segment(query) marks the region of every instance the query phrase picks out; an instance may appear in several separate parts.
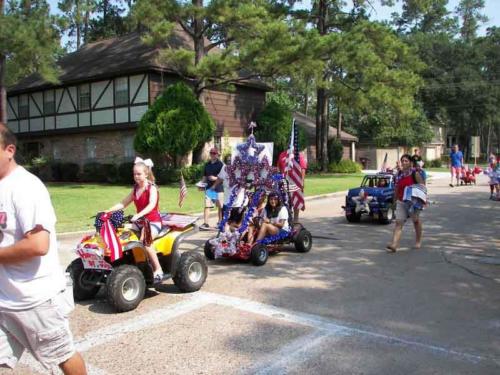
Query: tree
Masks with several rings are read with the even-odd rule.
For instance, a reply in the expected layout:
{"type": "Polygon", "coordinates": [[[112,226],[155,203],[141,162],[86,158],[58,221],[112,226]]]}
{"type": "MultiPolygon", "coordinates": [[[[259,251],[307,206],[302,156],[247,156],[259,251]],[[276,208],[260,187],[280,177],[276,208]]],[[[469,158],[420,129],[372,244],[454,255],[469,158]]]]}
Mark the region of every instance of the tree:
{"type": "Polygon", "coordinates": [[[126,10],[123,6],[123,0],[96,0],[93,9],[97,14],[97,17],[91,18],[89,22],[89,29],[86,38],[86,42],[91,42],[110,37],[119,36],[131,31],[130,25],[128,24],[127,17],[123,16],[126,10]]]}
{"type": "Polygon", "coordinates": [[[137,151],[146,155],[151,155],[162,160],[169,159],[173,160],[175,165],[179,164],[180,159],[189,152],[201,146],[212,137],[215,129],[214,122],[201,104],[196,98],[191,88],[183,83],[177,83],[168,87],[162,95],[161,94],[140,120],[134,141],[134,146],[137,151]]]}
{"type": "Polygon", "coordinates": [[[58,7],[63,14],[62,18],[64,23],[64,27],[68,31],[68,35],[75,38],[76,49],[79,49],[82,44],[88,41],[89,26],[91,13],[96,9],[96,2],[93,0],[63,0],[58,2],[58,7]]]}
{"type": "Polygon", "coordinates": [[[28,1],[10,0],[4,12],[0,12],[0,120],[6,120],[6,100],[5,87],[32,73],[37,73],[50,82],[57,82],[58,69],[55,62],[62,52],[60,45],[60,30],[58,26],[58,18],[49,14],[49,7],[46,1],[28,1]]]}
{"type": "Polygon", "coordinates": [[[205,5],[203,0],[182,1],[168,0],[138,0],[132,10],[136,23],[146,27],[148,31],[147,41],[164,47],[160,57],[183,78],[190,81],[198,98],[206,88],[234,83],[256,78],[272,77],[284,72],[292,67],[292,63],[303,60],[310,56],[309,32],[301,22],[287,20],[286,15],[282,10],[284,3],[261,0],[224,0],[210,1],[205,5]],[[185,33],[192,47],[169,48],[168,39],[179,32],[185,33]]]}

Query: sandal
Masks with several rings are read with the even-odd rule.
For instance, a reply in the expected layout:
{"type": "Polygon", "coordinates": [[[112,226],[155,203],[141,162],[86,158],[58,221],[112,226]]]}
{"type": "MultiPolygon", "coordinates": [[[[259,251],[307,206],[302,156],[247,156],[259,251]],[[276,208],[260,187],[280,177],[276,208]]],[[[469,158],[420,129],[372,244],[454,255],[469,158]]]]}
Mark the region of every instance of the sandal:
{"type": "Polygon", "coordinates": [[[390,253],[394,253],[396,252],[396,248],[391,245],[387,245],[386,247],[386,251],[390,253]]]}

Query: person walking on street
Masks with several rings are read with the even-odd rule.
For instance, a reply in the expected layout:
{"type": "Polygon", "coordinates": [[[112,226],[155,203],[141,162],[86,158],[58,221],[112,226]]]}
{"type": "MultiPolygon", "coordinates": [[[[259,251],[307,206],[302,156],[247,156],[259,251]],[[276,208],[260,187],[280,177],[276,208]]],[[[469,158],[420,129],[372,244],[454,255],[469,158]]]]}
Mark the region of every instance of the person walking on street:
{"type": "Polygon", "coordinates": [[[410,154],[405,154],[400,157],[401,165],[401,170],[396,177],[395,195],[396,201],[396,222],[391,243],[386,246],[388,252],[395,253],[399,245],[403,227],[406,221],[410,217],[412,220],[415,228],[416,240],[414,248],[419,249],[421,246],[423,229],[421,220],[419,216],[421,210],[414,210],[410,211],[409,207],[403,200],[404,191],[406,187],[416,184],[423,184],[425,183],[420,173],[417,172],[412,166],[412,160],[410,154]]]}
{"type": "Polygon", "coordinates": [[[449,156],[450,162],[449,166],[451,175],[450,187],[453,187],[453,178],[456,177],[456,184],[458,187],[460,180],[460,176],[463,165],[464,165],[463,154],[459,149],[458,145],[456,143],[452,148],[451,152],[449,156]]]}
{"type": "Polygon", "coordinates": [[[66,374],[75,375],[86,374],[85,362],[75,348],[72,335],[69,327],[68,316],[73,309],[72,288],[67,287],[64,274],[59,263],[55,229],[56,217],[47,189],[39,179],[15,162],[16,139],[13,133],[4,125],[0,123],[0,309],[0,366],[14,368],[26,348],[43,366],[54,373],[58,367],[66,374]]]}
{"type": "Polygon", "coordinates": [[[210,209],[216,206],[218,210],[218,221],[222,221],[222,208],[224,200],[223,186],[219,185],[212,189],[213,186],[224,164],[219,159],[219,150],[214,146],[210,151],[210,160],[205,164],[202,182],[206,183],[205,192],[204,222],[200,227],[200,229],[205,230],[211,229],[208,223],[208,220],[210,209]]]}

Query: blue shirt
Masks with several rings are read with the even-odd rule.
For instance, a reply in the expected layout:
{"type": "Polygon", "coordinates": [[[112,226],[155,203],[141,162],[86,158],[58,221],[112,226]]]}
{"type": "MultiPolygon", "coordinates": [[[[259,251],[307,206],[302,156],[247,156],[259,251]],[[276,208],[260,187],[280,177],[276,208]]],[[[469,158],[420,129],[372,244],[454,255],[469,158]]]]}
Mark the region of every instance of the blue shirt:
{"type": "Polygon", "coordinates": [[[453,150],[450,154],[450,158],[451,166],[454,167],[461,167],[462,165],[462,163],[463,155],[461,151],[453,152],[453,150]]]}

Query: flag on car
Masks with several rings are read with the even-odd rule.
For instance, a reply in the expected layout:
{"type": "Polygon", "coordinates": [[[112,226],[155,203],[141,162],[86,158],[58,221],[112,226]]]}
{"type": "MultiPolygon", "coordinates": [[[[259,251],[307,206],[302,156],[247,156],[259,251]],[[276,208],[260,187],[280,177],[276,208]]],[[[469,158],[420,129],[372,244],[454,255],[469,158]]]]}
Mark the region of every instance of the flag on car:
{"type": "Polygon", "coordinates": [[[303,210],[305,209],[305,205],[303,189],[302,169],[300,165],[298,142],[298,131],[294,118],[292,125],[292,129],[285,170],[285,175],[289,183],[289,190],[291,194],[291,200],[293,208],[303,210]]]}
{"type": "Polygon", "coordinates": [[[100,231],[100,235],[107,247],[110,251],[111,262],[121,258],[123,254],[122,251],[122,247],[120,242],[117,236],[115,229],[112,224],[110,219],[112,215],[107,213],[101,215],[102,225],[100,231]]]}
{"type": "Polygon", "coordinates": [[[388,154],[389,153],[385,153],[385,155],[381,168],[381,172],[386,172],[388,168],[387,162],[388,154]]]}
{"type": "Polygon", "coordinates": [[[184,178],[182,172],[180,175],[180,181],[179,200],[179,207],[182,207],[184,201],[187,194],[187,189],[184,178]]]}

